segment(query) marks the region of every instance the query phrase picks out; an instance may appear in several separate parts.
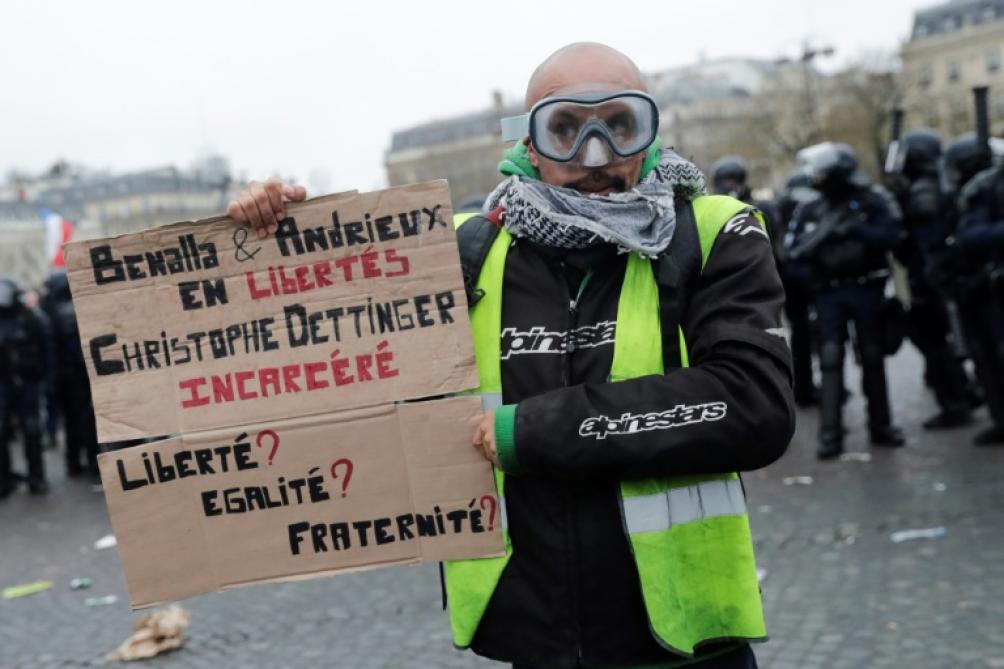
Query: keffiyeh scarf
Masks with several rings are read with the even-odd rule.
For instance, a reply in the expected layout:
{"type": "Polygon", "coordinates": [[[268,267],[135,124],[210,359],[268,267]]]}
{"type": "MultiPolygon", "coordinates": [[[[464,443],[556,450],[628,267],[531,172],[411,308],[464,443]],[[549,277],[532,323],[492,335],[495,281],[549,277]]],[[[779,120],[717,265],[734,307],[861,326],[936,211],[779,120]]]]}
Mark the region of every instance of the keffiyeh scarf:
{"type": "Polygon", "coordinates": [[[655,257],[667,248],[675,230],[675,197],[681,197],[690,200],[705,192],[704,176],[697,167],[669,149],[662,149],[659,161],[634,189],[621,193],[614,193],[604,196],[586,195],[574,190],[550,185],[532,178],[515,174],[503,181],[487,199],[484,208],[486,212],[502,207],[504,211],[504,226],[511,235],[555,248],[580,249],[602,243],[614,243],[621,252],[637,252],[646,257],[655,257]]]}

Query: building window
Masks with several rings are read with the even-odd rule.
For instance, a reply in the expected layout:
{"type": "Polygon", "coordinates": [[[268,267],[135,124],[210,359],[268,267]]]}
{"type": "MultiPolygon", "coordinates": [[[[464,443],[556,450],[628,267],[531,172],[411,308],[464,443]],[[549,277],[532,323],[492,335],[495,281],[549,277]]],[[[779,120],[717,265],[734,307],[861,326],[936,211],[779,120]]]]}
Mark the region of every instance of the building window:
{"type": "Polygon", "coordinates": [[[947,61],[947,78],[949,82],[955,82],[959,81],[960,75],[960,70],[958,62],[953,60],[947,61]]]}
{"type": "Polygon", "coordinates": [[[999,71],[1001,66],[1001,56],[999,47],[989,48],[985,53],[985,61],[987,72],[992,73],[999,71]]]}
{"type": "Polygon", "coordinates": [[[918,69],[918,84],[923,87],[927,87],[932,83],[933,77],[933,69],[931,63],[922,63],[918,69]]]}

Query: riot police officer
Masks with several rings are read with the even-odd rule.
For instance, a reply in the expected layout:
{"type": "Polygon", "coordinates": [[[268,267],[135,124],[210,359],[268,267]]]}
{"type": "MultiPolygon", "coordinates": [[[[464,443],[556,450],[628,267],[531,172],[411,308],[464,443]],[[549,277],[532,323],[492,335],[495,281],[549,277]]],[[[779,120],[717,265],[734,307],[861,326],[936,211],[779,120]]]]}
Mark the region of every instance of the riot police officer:
{"type": "Polygon", "coordinates": [[[990,163],[990,153],[985,143],[970,133],[954,139],[946,149],[945,164],[949,177],[949,185],[962,190],[959,199],[960,218],[951,246],[955,252],[955,264],[949,272],[953,278],[968,349],[973,360],[978,380],[983,388],[993,426],[975,436],[974,444],[980,446],[1004,444],[1004,295],[1001,284],[1001,276],[1004,265],[1004,165],[979,171],[990,163]]]}
{"type": "Polygon", "coordinates": [[[28,469],[28,484],[31,494],[42,494],[48,491],[45,475],[42,449],[40,412],[41,386],[46,373],[46,349],[47,327],[43,316],[22,303],[20,289],[16,281],[8,277],[0,277],[0,498],[8,496],[14,487],[8,444],[12,441],[12,418],[15,414],[20,427],[28,469]]]}
{"type": "Polygon", "coordinates": [[[713,194],[730,196],[757,207],[764,216],[767,230],[774,248],[775,260],[780,257],[783,245],[784,231],[781,227],[782,221],[774,202],[753,198],[751,189],[747,182],[748,178],[748,170],[745,161],[739,156],[730,155],[718,159],[712,166],[712,188],[713,194]]]}
{"type": "Polygon", "coordinates": [[[925,376],[939,404],[940,412],[923,423],[925,429],[951,428],[968,424],[971,420],[967,378],[958,349],[960,333],[952,331],[951,321],[954,305],[932,281],[931,268],[937,265],[946,251],[946,240],[951,234],[953,222],[939,185],[939,161],[941,154],[941,140],[935,132],[927,129],[918,129],[906,133],[900,141],[891,180],[904,213],[903,226],[906,237],[897,251],[908,271],[911,300],[910,317],[911,337],[925,358],[926,366],[925,376]],[[957,344],[955,352],[950,345],[950,337],[957,344]]]}
{"type": "MultiPolygon", "coordinates": [[[[816,406],[819,402],[819,392],[814,382],[812,361],[813,341],[810,312],[811,301],[809,268],[805,262],[791,259],[787,255],[787,250],[783,250],[779,259],[779,270],[786,296],[784,307],[791,331],[790,342],[792,352],[794,381],[794,395],[796,403],[801,407],[816,406]]],[[[778,202],[778,211],[783,229],[790,230],[794,212],[798,206],[820,197],[814,189],[808,173],[803,170],[796,170],[788,178],[778,202]]],[[[789,244],[786,238],[785,247],[789,244]]]]}
{"type": "Polygon", "coordinates": [[[791,231],[789,257],[797,261],[806,261],[811,269],[811,284],[820,329],[821,411],[818,457],[826,460],[842,453],[844,432],[842,422],[844,349],[849,324],[853,324],[857,347],[862,367],[863,389],[867,399],[869,431],[872,445],[900,446],[905,442],[902,433],[892,425],[884,365],[885,348],[884,287],[889,275],[886,254],[899,242],[901,234],[898,222],[885,198],[857,178],[857,159],[853,149],[845,144],[826,142],[800,151],[799,158],[810,174],[820,197],[799,207],[795,213],[791,231]]]}
{"type": "Polygon", "coordinates": [[[97,477],[97,457],[98,447],[92,401],[85,362],[79,335],[78,325],[66,271],[55,271],[46,280],[46,292],[41,304],[51,323],[54,352],[54,368],[51,375],[60,414],[63,418],[66,441],[65,451],[67,474],[72,477],[86,473],[97,477]]]}

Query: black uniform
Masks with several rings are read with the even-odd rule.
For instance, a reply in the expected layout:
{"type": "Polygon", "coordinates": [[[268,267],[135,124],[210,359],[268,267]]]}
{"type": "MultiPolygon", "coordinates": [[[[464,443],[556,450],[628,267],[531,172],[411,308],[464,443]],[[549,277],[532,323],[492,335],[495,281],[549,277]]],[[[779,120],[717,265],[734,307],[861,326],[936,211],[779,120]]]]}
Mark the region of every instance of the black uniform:
{"type": "Polygon", "coordinates": [[[940,140],[930,131],[916,130],[906,134],[900,143],[905,149],[897,195],[904,214],[903,225],[906,236],[898,254],[908,270],[911,299],[910,318],[910,336],[925,358],[926,365],[925,378],[933,391],[941,410],[939,414],[925,421],[924,427],[930,429],[953,427],[966,424],[970,421],[968,382],[960,356],[950,347],[950,310],[955,308],[954,302],[946,301],[946,292],[932,282],[932,268],[936,267],[947,252],[946,239],[951,235],[953,218],[940,186],[937,161],[940,154],[940,140]]]}
{"type": "Polygon", "coordinates": [[[978,378],[984,390],[988,407],[994,426],[976,437],[976,445],[1004,444],[1004,286],[1001,281],[1004,270],[1004,165],[978,173],[964,186],[960,200],[961,215],[954,239],[960,262],[956,266],[956,281],[959,306],[969,351],[974,363],[978,378]]]}
{"type": "Polygon", "coordinates": [[[47,491],[41,441],[40,405],[42,386],[46,373],[46,341],[48,334],[44,315],[23,305],[16,284],[10,279],[0,277],[0,497],[8,495],[14,487],[9,450],[9,444],[13,439],[13,418],[19,426],[28,466],[28,483],[31,493],[43,493],[47,491]]]}
{"type": "Polygon", "coordinates": [[[66,465],[68,475],[75,476],[87,473],[97,476],[97,436],[92,401],[84,356],[80,341],[77,320],[65,271],[50,276],[46,283],[47,293],[41,305],[48,316],[52,329],[52,339],[54,347],[54,366],[51,376],[59,412],[63,418],[66,440],[66,465]]]}
{"type": "MultiPolygon", "coordinates": [[[[608,384],[620,291],[627,259],[610,244],[588,251],[560,251],[517,239],[508,252],[504,274],[501,356],[504,403],[516,404],[515,451],[521,470],[505,478],[505,494],[513,552],[471,646],[480,655],[535,667],[617,667],[675,659],[654,640],[649,629],[637,571],[624,531],[618,500],[619,481],[639,477],[666,476],[755,469],[767,465],[783,453],[794,427],[789,354],[785,340],[777,335],[783,294],[765,234],[742,234],[760,225],[751,216],[719,234],[683,317],[692,367],[608,384]],[[580,425],[591,417],[663,411],[668,407],[714,402],[728,403],[728,413],[719,421],[597,439],[579,434],[580,425]]],[[[749,648],[741,647],[728,655],[693,666],[736,669],[754,666],[749,648]]]]}
{"type": "MultiPolygon", "coordinates": [[[[801,406],[812,406],[818,404],[818,391],[814,381],[812,357],[814,345],[811,314],[812,298],[810,290],[810,268],[806,262],[788,258],[786,250],[782,250],[779,259],[779,271],[785,291],[785,312],[789,325],[794,377],[794,395],[796,403],[801,406]]],[[[789,246],[794,213],[798,206],[816,199],[819,195],[811,186],[811,181],[806,173],[799,171],[790,176],[776,208],[781,222],[780,226],[785,232],[783,247],[789,246]]]]}
{"type": "Polygon", "coordinates": [[[868,401],[869,429],[872,443],[879,445],[902,445],[902,435],[892,426],[884,363],[886,351],[884,286],[889,276],[886,254],[900,241],[900,228],[886,197],[852,178],[856,168],[856,159],[850,149],[832,145],[820,145],[824,159],[816,169],[815,181],[821,196],[796,210],[790,237],[792,258],[809,263],[811,274],[810,283],[820,330],[820,359],[822,378],[819,458],[831,458],[842,452],[844,430],[842,424],[844,354],[849,325],[853,324],[857,348],[862,367],[863,389],[868,401]],[[826,156],[827,146],[840,155],[826,156]]]}

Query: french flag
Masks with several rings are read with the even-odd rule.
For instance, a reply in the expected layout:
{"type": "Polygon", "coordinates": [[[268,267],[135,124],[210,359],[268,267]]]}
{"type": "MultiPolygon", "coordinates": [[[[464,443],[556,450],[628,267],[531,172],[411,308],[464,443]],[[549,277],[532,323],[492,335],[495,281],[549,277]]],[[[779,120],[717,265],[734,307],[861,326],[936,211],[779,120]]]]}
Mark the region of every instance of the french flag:
{"type": "Polygon", "coordinates": [[[74,224],[57,213],[43,208],[41,214],[46,228],[46,256],[53,268],[65,268],[65,262],[63,254],[63,245],[70,240],[75,229],[74,224]]]}

